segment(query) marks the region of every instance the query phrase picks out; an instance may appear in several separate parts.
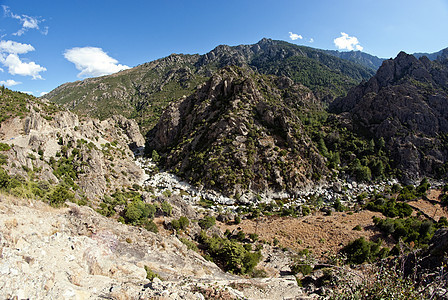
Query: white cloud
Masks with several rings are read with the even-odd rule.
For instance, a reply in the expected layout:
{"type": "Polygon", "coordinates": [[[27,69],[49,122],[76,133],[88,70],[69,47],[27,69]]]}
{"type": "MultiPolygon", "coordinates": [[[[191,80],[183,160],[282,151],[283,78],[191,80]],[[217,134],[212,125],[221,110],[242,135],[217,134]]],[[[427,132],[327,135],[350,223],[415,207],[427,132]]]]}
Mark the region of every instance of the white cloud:
{"type": "Polygon", "coordinates": [[[289,36],[291,40],[303,39],[304,38],[300,35],[290,32],[289,31],[289,36]]]}
{"type": "Polygon", "coordinates": [[[6,40],[1,40],[0,43],[0,53],[4,52],[8,53],[17,54],[24,54],[28,52],[33,51],[35,50],[33,46],[29,44],[25,44],[9,40],[5,41],[6,40]]]}
{"type": "MultiPolygon", "coordinates": [[[[13,35],[20,36],[30,29],[34,29],[39,30],[39,24],[43,22],[44,21],[46,21],[40,17],[36,17],[25,15],[21,15],[15,14],[10,10],[8,6],[2,5],[2,7],[4,11],[4,15],[8,17],[18,20],[20,24],[21,23],[22,28],[17,31],[18,32],[13,33],[13,35]]],[[[48,31],[48,27],[46,27],[46,29],[41,33],[45,35],[46,35],[48,31]]]]}
{"type": "Polygon", "coordinates": [[[118,64],[118,61],[110,56],[100,48],[94,47],[75,47],[77,48],[67,49],[64,53],[64,57],[69,61],[75,64],[76,68],[81,71],[78,75],[79,78],[88,77],[93,77],[111,74],[125,69],[131,68],[125,65],[118,64]]]}
{"type": "Polygon", "coordinates": [[[47,35],[49,30],[49,27],[47,26],[45,26],[43,30],[40,32],[44,35],[47,35]]]}
{"type": "Polygon", "coordinates": [[[38,95],[43,96],[49,92],[42,92],[38,95]]]}
{"type": "Polygon", "coordinates": [[[350,50],[351,51],[356,49],[357,50],[362,51],[363,47],[359,44],[359,42],[357,38],[353,36],[352,37],[347,34],[343,32],[341,32],[341,36],[335,39],[334,38],[334,43],[337,48],[340,49],[350,50]]]}
{"type": "Polygon", "coordinates": [[[4,66],[8,67],[8,72],[13,75],[32,76],[32,79],[43,79],[39,73],[47,70],[46,68],[39,65],[34,62],[24,62],[19,58],[17,54],[12,53],[6,56],[0,53],[0,61],[4,66]]]}
{"type": "Polygon", "coordinates": [[[0,84],[8,87],[21,84],[21,82],[18,82],[14,80],[9,79],[9,80],[4,81],[0,81],[0,84]]]}
{"type": "Polygon", "coordinates": [[[309,43],[313,43],[314,41],[313,37],[312,39],[311,37],[309,40],[309,43]]]}
{"type": "Polygon", "coordinates": [[[18,54],[25,54],[36,49],[31,44],[25,44],[9,40],[0,40],[0,63],[4,66],[8,68],[8,72],[12,75],[30,76],[34,79],[43,79],[39,73],[47,70],[46,68],[39,65],[34,62],[24,62],[19,58],[18,54]]]}

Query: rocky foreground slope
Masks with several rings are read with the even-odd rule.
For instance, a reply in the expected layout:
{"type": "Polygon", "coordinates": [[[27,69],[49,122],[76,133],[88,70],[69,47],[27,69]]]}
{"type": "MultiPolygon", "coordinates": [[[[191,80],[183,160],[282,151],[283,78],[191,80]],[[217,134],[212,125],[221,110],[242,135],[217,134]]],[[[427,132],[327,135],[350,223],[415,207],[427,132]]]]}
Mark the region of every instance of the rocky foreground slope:
{"type": "Polygon", "coordinates": [[[0,299],[97,299],[101,298],[114,299],[149,299],[155,297],[159,299],[203,299],[207,297],[225,299],[309,299],[297,285],[294,277],[255,279],[242,278],[225,273],[214,264],[204,259],[197,253],[189,249],[175,237],[161,236],[140,228],[125,225],[97,214],[92,209],[71,204],[66,208],[54,209],[39,201],[23,200],[0,194],[0,299]],[[147,273],[144,266],[162,277],[162,281],[158,279],[151,281],[146,279],[147,273]]]}

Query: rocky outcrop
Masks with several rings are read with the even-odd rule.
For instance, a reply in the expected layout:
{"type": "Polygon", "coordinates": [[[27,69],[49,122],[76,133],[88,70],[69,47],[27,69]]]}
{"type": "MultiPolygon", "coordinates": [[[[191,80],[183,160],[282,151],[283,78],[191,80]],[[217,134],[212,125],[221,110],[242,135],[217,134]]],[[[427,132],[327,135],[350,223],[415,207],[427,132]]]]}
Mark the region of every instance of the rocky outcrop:
{"type": "Polygon", "coordinates": [[[446,170],[444,166],[448,158],[446,139],[448,132],[448,63],[439,61],[431,61],[425,57],[418,59],[411,55],[401,52],[396,58],[385,61],[375,76],[368,81],[351,90],[348,95],[333,102],[330,109],[352,122],[352,130],[358,127],[367,129],[369,133],[377,138],[383,137],[397,167],[403,172],[404,178],[410,179],[425,176],[446,175],[446,170]]]}
{"type": "Polygon", "coordinates": [[[183,98],[169,106],[154,129],[148,135],[147,148],[150,154],[153,149],[162,154],[163,165],[181,176],[197,184],[216,189],[237,197],[247,190],[263,193],[268,190],[293,192],[328,172],[324,161],[305,133],[298,115],[299,111],[318,108],[318,103],[310,90],[301,85],[295,84],[288,78],[262,77],[247,69],[228,67],[219,71],[192,96],[183,98]]]}
{"type": "Polygon", "coordinates": [[[34,178],[40,181],[56,184],[65,180],[68,170],[58,162],[65,160],[71,165],[74,173],[70,173],[70,177],[80,188],[78,196],[85,196],[91,200],[101,199],[105,194],[123,186],[130,186],[143,183],[143,171],[135,164],[133,151],[144,146],[144,140],[135,121],[127,119],[121,116],[117,116],[101,121],[84,117],[80,118],[71,112],[55,110],[51,115],[45,113],[46,105],[31,101],[28,104],[31,112],[25,116],[13,118],[1,123],[0,132],[0,142],[11,145],[11,150],[1,152],[7,156],[7,163],[4,167],[10,175],[18,175],[24,178],[34,178]]]}

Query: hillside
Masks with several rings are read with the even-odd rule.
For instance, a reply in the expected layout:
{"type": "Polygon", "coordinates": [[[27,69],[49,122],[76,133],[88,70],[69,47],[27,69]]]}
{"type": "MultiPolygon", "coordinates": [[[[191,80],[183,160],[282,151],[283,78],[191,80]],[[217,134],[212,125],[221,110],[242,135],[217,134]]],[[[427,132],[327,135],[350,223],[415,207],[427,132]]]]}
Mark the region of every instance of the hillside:
{"type": "Polygon", "coordinates": [[[346,93],[348,89],[363,80],[369,79],[375,72],[370,69],[362,66],[327,54],[321,50],[291,44],[286,42],[264,39],[253,45],[242,45],[233,47],[222,45],[203,55],[192,55],[176,54],[111,75],[64,84],[47,94],[45,98],[53,102],[63,105],[73,111],[82,113],[97,118],[104,119],[118,113],[128,118],[135,118],[145,132],[153,127],[167,105],[183,96],[189,96],[199,84],[203,83],[218,69],[229,65],[247,66],[261,73],[287,77],[310,88],[319,98],[328,100],[346,93]]]}
{"type": "MultiPolygon", "coordinates": [[[[145,149],[153,161],[138,155],[145,141],[136,122],[119,115],[102,120],[77,115],[51,102],[1,88],[0,95],[3,110],[0,132],[0,272],[0,298],[83,298],[256,299],[312,299],[324,297],[353,298],[361,293],[373,295],[394,289],[387,295],[400,295],[407,299],[418,297],[436,298],[444,295],[446,273],[437,271],[446,263],[448,185],[422,179],[419,185],[402,186],[389,175],[403,175],[404,180],[435,174],[446,180],[447,86],[447,61],[432,61],[400,53],[396,59],[385,61],[374,77],[351,90],[347,96],[336,99],[327,113],[313,90],[287,77],[261,74],[245,64],[218,68],[189,94],[170,102],[147,137],[145,149]],[[160,171],[154,163],[179,177],[160,171]],[[395,166],[403,173],[393,173],[395,166]]],[[[225,55],[219,60],[240,59],[225,55]]],[[[170,56],[174,65],[179,56],[170,56]]]]}
{"type": "Polygon", "coordinates": [[[366,67],[375,71],[380,67],[382,63],[385,59],[377,57],[361,51],[345,51],[329,50],[325,50],[325,53],[332,55],[336,57],[350,61],[366,67]]]}
{"type": "Polygon", "coordinates": [[[168,107],[155,127],[148,135],[147,150],[149,154],[155,149],[161,156],[161,165],[196,184],[222,191],[236,197],[249,189],[257,193],[285,191],[293,193],[328,173],[324,159],[305,132],[299,116],[301,112],[319,110],[320,104],[309,89],[285,77],[261,76],[248,69],[233,67],[227,67],[215,73],[212,78],[190,96],[173,103],[168,107]]]}
{"type": "Polygon", "coordinates": [[[448,157],[447,135],[448,131],[448,66],[447,61],[431,61],[425,57],[418,59],[411,55],[401,52],[396,58],[385,61],[374,77],[350,91],[346,97],[339,98],[331,104],[330,109],[352,124],[348,129],[354,128],[365,129],[372,137],[384,139],[387,147],[390,151],[396,167],[401,171],[404,178],[417,178],[421,176],[440,176],[445,179],[448,170],[446,165],[448,157]]]}
{"type": "Polygon", "coordinates": [[[96,203],[107,193],[112,193],[115,189],[143,182],[143,172],[135,164],[133,151],[144,145],[144,140],[135,121],[128,120],[120,116],[114,116],[108,119],[101,121],[87,117],[80,117],[55,105],[18,92],[13,92],[5,88],[0,93],[0,99],[3,105],[7,104],[8,110],[4,111],[3,121],[0,128],[1,162],[0,170],[2,177],[0,189],[4,189],[18,196],[36,196],[46,199],[57,193],[64,193],[66,198],[72,198],[84,203],[96,203]]]}

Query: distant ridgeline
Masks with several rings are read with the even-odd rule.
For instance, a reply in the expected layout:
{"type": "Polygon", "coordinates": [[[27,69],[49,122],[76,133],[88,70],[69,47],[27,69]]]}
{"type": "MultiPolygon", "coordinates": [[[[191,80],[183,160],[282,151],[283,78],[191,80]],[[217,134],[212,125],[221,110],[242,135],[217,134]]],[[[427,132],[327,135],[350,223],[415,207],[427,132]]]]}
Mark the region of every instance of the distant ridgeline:
{"type": "Polygon", "coordinates": [[[176,54],[111,75],[65,84],[48,93],[45,97],[72,110],[104,119],[116,113],[135,119],[147,135],[147,153],[155,153],[161,167],[169,170],[189,181],[236,196],[245,190],[257,192],[270,191],[287,191],[294,193],[302,187],[316,182],[348,177],[358,181],[371,181],[393,176],[409,181],[425,176],[446,178],[447,170],[447,59],[443,50],[433,62],[425,57],[419,58],[402,53],[395,59],[385,60],[359,52],[326,51],[263,38],[258,44],[230,47],[223,44],[205,55],[190,55],[176,54]]]}
{"type": "Polygon", "coordinates": [[[246,66],[259,73],[280,76],[287,76],[297,83],[301,83],[312,90],[318,98],[328,101],[338,96],[345,95],[348,90],[363,80],[369,79],[376,70],[372,66],[359,64],[360,60],[351,61],[339,58],[322,50],[291,44],[286,42],[264,39],[253,45],[242,45],[233,47],[222,45],[203,55],[192,55],[176,54],[111,75],[64,84],[44,96],[54,102],[61,104],[74,111],[88,114],[94,117],[104,119],[118,113],[128,117],[136,119],[144,132],[153,127],[168,104],[182,97],[191,95],[197,86],[205,82],[218,70],[226,66],[246,66]]]}

